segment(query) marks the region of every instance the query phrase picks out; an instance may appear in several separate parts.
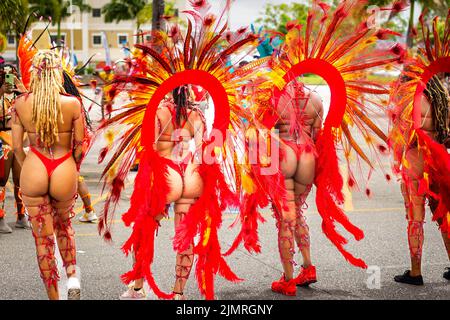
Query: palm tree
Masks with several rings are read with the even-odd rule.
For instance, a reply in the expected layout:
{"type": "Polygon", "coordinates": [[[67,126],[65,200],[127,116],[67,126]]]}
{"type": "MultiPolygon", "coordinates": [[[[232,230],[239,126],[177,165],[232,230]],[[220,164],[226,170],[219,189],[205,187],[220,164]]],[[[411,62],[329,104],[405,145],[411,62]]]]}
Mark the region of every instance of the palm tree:
{"type": "Polygon", "coordinates": [[[6,34],[13,32],[18,38],[23,31],[26,21],[28,14],[28,4],[27,0],[2,0],[0,3],[0,32],[6,34]]]}
{"type": "MultiPolygon", "coordinates": [[[[53,25],[57,25],[57,45],[61,45],[61,24],[64,19],[71,16],[71,13],[69,9],[70,5],[70,0],[28,0],[30,4],[30,11],[35,12],[39,16],[43,16],[44,18],[51,19],[53,25]]],[[[82,0],[72,0],[72,4],[75,6],[78,6],[81,12],[87,12],[91,10],[91,7],[82,0]]]]}
{"type": "MultiPolygon", "coordinates": [[[[0,3],[0,33],[7,34],[11,34],[15,35],[16,39],[16,50],[18,45],[21,34],[24,32],[26,22],[28,15],[28,0],[2,0],[0,3]]],[[[17,57],[16,60],[17,63],[17,57]]]]}
{"type": "Polygon", "coordinates": [[[106,23],[110,23],[114,22],[118,23],[122,21],[132,20],[136,19],[138,32],[143,21],[137,18],[140,12],[145,8],[147,4],[147,0],[113,0],[101,8],[104,15],[104,20],[106,23]]]}

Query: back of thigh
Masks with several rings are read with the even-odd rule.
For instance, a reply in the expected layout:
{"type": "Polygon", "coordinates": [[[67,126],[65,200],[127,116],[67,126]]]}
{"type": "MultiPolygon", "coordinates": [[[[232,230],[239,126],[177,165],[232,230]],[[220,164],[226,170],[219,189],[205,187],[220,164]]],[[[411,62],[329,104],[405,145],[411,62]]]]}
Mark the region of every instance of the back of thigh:
{"type": "Polygon", "coordinates": [[[294,179],[296,183],[306,186],[311,184],[314,182],[315,172],[315,163],[316,163],[314,154],[307,152],[303,152],[300,157],[294,179]]]}
{"type": "Polygon", "coordinates": [[[79,175],[77,171],[75,162],[72,157],[67,160],[58,166],[53,172],[50,179],[49,194],[51,198],[57,201],[67,201],[73,198],[77,192],[77,184],[79,175]]]}
{"type": "Polygon", "coordinates": [[[286,145],[286,146],[282,145],[280,150],[284,155],[280,163],[282,173],[285,178],[293,178],[297,169],[297,157],[295,152],[290,146],[286,145]]]}
{"type": "Polygon", "coordinates": [[[182,198],[193,199],[200,197],[203,191],[203,181],[198,171],[198,164],[193,163],[189,163],[186,169],[186,171],[183,179],[184,183],[184,187],[183,191],[182,198]]]}
{"type": "Polygon", "coordinates": [[[21,173],[20,182],[21,190],[22,194],[28,197],[39,197],[47,195],[48,193],[49,182],[47,172],[44,166],[38,157],[31,153],[29,153],[26,158],[23,165],[21,173]]]}

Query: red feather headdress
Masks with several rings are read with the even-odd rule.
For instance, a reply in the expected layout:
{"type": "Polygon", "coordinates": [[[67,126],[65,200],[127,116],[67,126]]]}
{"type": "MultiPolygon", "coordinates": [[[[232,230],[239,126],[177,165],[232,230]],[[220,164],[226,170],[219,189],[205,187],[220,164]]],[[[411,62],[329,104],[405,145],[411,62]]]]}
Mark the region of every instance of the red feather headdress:
{"type": "Polygon", "coordinates": [[[438,201],[438,206],[433,215],[433,221],[437,221],[442,232],[446,232],[450,235],[450,156],[444,146],[431,138],[422,128],[421,107],[421,98],[429,80],[441,72],[450,73],[450,11],[449,9],[442,35],[439,33],[438,26],[439,17],[434,17],[431,31],[425,23],[422,14],[419,20],[422,27],[422,37],[424,46],[419,48],[417,55],[407,60],[407,66],[403,71],[398,81],[394,84],[391,99],[392,108],[391,113],[392,128],[390,134],[390,145],[394,153],[395,162],[393,168],[396,173],[400,174],[411,165],[406,158],[406,152],[411,144],[416,143],[423,156],[425,166],[423,176],[419,178],[419,192],[422,196],[427,194],[438,201]],[[429,187],[433,185],[439,186],[439,194],[435,194],[429,187]]]}
{"type": "MultiPolygon", "coordinates": [[[[365,162],[370,170],[376,168],[380,147],[388,139],[381,129],[369,119],[372,115],[385,113],[385,103],[381,99],[388,94],[389,90],[376,82],[367,80],[367,73],[374,68],[386,67],[403,59],[404,52],[399,45],[386,49],[378,49],[376,44],[392,32],[387,30],[371,29],[365,21],[358,26],[352,27],[345,23],[351,12],[355,12],[363,1],[349,0],[340,3],[334,12],[330,12],[330,7],[318,2],[308,14],[306,26],[301,26],[295,23],[289,25],[289,31],[281,48],[277,50],[270,64],[272,70],[268,76],[274,87],[274,93],[269,97],[265,91],[266,99],[256,100],[256,114],[259,120],[269,128],[273,127],[279,118],[272,104],[267,102],[267,98],[276,102],[285,94],[284,86],[305,73],[317,74],[327,82],[331,91],[331,103],[329,112],[316,143],[318,155],[315,183],[317,189],[316,202],[318,210],[323,220],[322,229],[326,235],[350,263],[356,266],[365,268],[366,264],[360,259],[354,257],[343,247],[348,241],[336,231],[335,223],[339,223],[358,240],[363,239],[363,232],[350,222],[340,206],[344,200],[342,190],[344,182],[339,170],[337,151],[338,147],[344,153],[352,186],[356,184],[353,165],[350,160],[356,152],[358,163],[357,169],[361,166],[360,161],[365,162]],[[352,130],[357,130],[364,138],[372,157],[368,156],[361,146],[354,140],[352,130]]],[[[246,206],[252,205],[253,199],[246,206]]],[[[246,220],[253,222],[255,218],[246,220]]]]}

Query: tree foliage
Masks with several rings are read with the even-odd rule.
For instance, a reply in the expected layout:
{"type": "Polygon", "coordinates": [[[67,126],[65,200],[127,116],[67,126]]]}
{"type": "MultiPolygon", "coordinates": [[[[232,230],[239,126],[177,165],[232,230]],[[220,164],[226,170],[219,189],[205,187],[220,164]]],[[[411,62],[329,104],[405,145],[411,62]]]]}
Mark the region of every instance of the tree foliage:
{"type": "MultiPolygon", "coordinates": [[[[438,16],[445,17],[450,7],[450,0],[409,0],[409,14],[408,21],[404,22],[407,26],[406,37],[408,46],[411,47],[414,45],[414,41],[412,31],[416,27],[415,22],[419,14],[423,12],[425,13],[426,17],[430,18],[434,16],[438,16]],[[417,3],[420,7],[420,11],[418,14],[415,12],[417,3]]],[[[369,5],[374,5],[382,7],[384,6],[388,7],[394,1],[384,0],[369,0],[369,5]]],[[[396,25],[395,19],[390,19],[389,23],[391,27],[396,25]]],[[[402,19],[398,15],[396,18],[397,20],[402,19]]]]}
{"type": "Polygon", "coordinates": [[[141,10],[147,5],[147,0],[113,0],[102,7],[102,11],[104,15],[104,20],[106,23],[110,23],[114,22],[118,23],[122,21],[135,20],[141,10]]]}
{"type": "Polygon", "coordinates": [[[4,34],[13,34],[18,37],[24,30],[25,25],[28,14],[28,0],[0,0],[0,32],[4,34]]]}
{"type": "MultiPolygon", "coordinates": [[[[52,25],[57,25],[57,44],[60,45],[61,35],[61,24],[63,20],[71,16],[70,0],[28,0],[30,6],[29,8],[30,12],[34,12],[39,18],[41,16],[52,21],[52,25]]],[[[72,0],[72,4],[78,7],[81,12],[91,11],[91,7],[83,0],[72,0]]]]}
{"type": "Polygon", "coordinates": [[[261,17],[256,20],[256,23],[260,24],[266,29],[275,30],[284,34],[288,33],[286,27],[287,22],[297,20],[300,24],[304,24],[306,22],[308,11],[308,6],[304,4],[295,2],[290,4],[283,4],[275,5],[270,3],[265,6],[264,11],[261,15],[261,17]]]}

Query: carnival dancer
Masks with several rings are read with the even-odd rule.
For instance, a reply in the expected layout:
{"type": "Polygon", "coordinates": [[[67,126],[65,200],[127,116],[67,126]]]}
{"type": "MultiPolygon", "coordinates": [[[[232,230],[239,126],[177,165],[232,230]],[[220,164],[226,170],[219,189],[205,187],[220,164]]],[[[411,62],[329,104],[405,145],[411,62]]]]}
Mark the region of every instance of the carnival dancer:
{"type": "Polygon", "coordinates": [[[285,179],[285,185],[287,192],[288,210],[282,211],[282,217],[277,226],[279,234],[279,249],[284,271],[284,279],[272,284],[272,290],[289,295],[295,295],[296,286],[306,286],[316,282],[316,269],[311,261],[309,228],[303,213],[306,204],[306,200],[314,182],[317,153],[315,146],[316,139],[322,127],[323,109],[322,100],[318,94],[308,89],[300,81],[294,80],[285,87],[284,92],[275,107],[280,119],[276,123],[275,127],[281,140],[281,170],[285,179]],[[300,274],[295,279],[294,275],[293,251],[294,245],[293,238],[303,258],[300,274]],[[296,284],[286,286],[289,282],[296,284]]]}
{"type": "Polygon", "coordinates": [[[0,164],[1,175],[0,182],[0,201],[1,205],[0,212],[0,233],[11,233],[12,229],[7,225],[4,219],[5,213],[4,209],[6,194],[6,187],[11,171],[12,171],[14,190],[14,194],[17,212],[17,219],[15,224],[15,228],[30,228],[26,219],[23,204],[20,195],[20,172],[21,168],[16,159],[13,152],[11,133],[11,104],[15,97],[26,91],[26,90],[19,78],[16,70],[14,66],[4,65],[0,65],[0,101],[2,108],[0,116],[0,122],[1,132],[0,137],[2,146],[1,149],[0,164]],[[12,83],[6,83],[5,77],[8,73],[13,80],[12,83]]]}
{"type": "Polygon", "coordinates": [[[130,100],[125,104],[117,102],[113,117],[100,128],[108,130],[121,125],[120,135],[101,151],[99,161],[103,160],[109,151],[115,150],[104,172],[105,182],[111,193],[106,202],[104,213],[99,222],[99,229],[108,241],[111,237],[112,207],[116,205],[124,186],[124,181],[137,157],[140,161],[130,208],[121,218],[127,226],[133,225],[133,232],[122,248],[126,254],[132,253],[135,258],[133,269],[122,276],[124,282],[133,286],[121,298],[144,298],[145,294],[141,290],[143,277],[158,297],[166,299],[184,299],[184,287],[191,269],[194,254],[196,258],[195,274],[200,292],[207,299],[215,299],[214,278],[218,273],[227,280],[235,282],[240,280],[230,269],[221,252],[218,233],[222,220],[222,212],[228,207],[237,207],[238,198],[227,183],[220,165],[226,157],[224,139],[227,129],[242,128],[241,117],[245,113],[236,99],[242,83],[252,76],[253,71],[236,70],[236,66],[227,64],[231,55],[240,53],[244,50],[252,51],[256,46],[257,39],[244,28],[234,32],[226,32],[227,24],[223,21],[232,2],[227,0],[224,11],[217,16],[209,12],[211,6],[208,1],[191,1],[192,10],[186,11],[189,24],[185,35],[177,24],[169,24],[167,32],[153,32],[149,43],[135,45],[132,51],[130,74],[126,75],[117,75],[106,91],[112,99],[121,92],[127,92],[130,100]],[[151,268],[153,262],[155,235],[162,217],[167,215],[167,205],[175,201],[175,221],[177,225],[173,246],[177,253],[176,280],[172,293],[162,292],[155,282],[151,268]],[[187,90],[189,85],[200,86],[209,93],[214,104],[214,124],[211,135],[202,136],[205,130],[202,114],[193,107],[187,90]],[[185,143],[193,137],[197,148],[190,155],[185,143]],[[167,94],[173,91],[173,100],[167,100],[167,94]]]}
{"type": "MultiPolygon", "coordinates": [[[[397,34],[389,30],[370,28],[365,20],[350,33],[345,21],[352,14],[362,9],[360,0],[341,1],[333,13],[327,4],[315,2],[308,15],[306,27],[290,21],[287,26],[287,36],[275,32],[268,42],[265,38],[263,44],[285,40],[273,51],[269,79],[273,93],[268,96],[266,91],[256,100],[252,109],[255,117],[269,129],[276,128],[280,130],[279,137],[273,134],[273,139],[279,139],[281,147],[281,166],[284,176],[284,189],[287,193],[287,206],[275,205],[273,211],[277,222],[279,250],[284,272],[280,280],[272,283],[272,291],[286,295],[296,295],[296,285],[305,286],[317,280],[315,267],[311,263],[309,233],[303,214],[306,207],[306,199],[313,183],[316,187],[316,203],[318,211],[322,218],[322,230],[346,259],[354,266],[366,268],[365,262],[349,253],[343,246],[348,242],[336,229],[335,222],[339,223],[358,241],[364,237],[362,230],[352,224],[340,207],[344,201],[342,190],[344,182],[338,166],[337,147],[342,150],[349,174],[348,185],[352,188],[359,188],[368,181],[357,182],[350,159],[357,155],[356,159],[367,163],[369,170],[376,168],[379,157],[387,148],[383,145],[387,138],[381,129],[369,118],[368,114],[384,114],[386,105],[381,101],[389,94],[389,89],[372,81],[364,80],[370,68],[387,66],[401,61],[405,51],[397,44],[388,49],[374,49],[373,44],[397,34]],[[324,118],[320,96],[307,89],[297,78],[305,73],[316,73],[328,83],[331,93],[330,111],[324,118]],[[294,265],[295,241],[303,257],[303,264],[298,275],[294,277],[294,265]],[[356,130],[363,136],[369,153],[365,152],[352,136],[356,130]],[[363,96],[365,103],[360,103],[363,96]]],[[[253,195],[268,193],[261,181],[261,174],[255,172],[253,195]]],[[[249,211],[244,220],[253,222],[256,218],[249,211]]],[[[269,200],[275,203],[278,197],[271,195],[269,200]]],[[[243,224],[243,230],[255,227],[243,224]]],[[[360,162],[356,168],[362,170],[360,162]]],[[[366,186],[366,194],[371,194],[366,186]]],[[[249,200],[253,202],[251,194],[249,200]]]]}
{"type": "MultiPolygon", "coordinates": [[[[199,161],[195,161],[195,155],[202,157],[198,153],[201,149],[205,128],[205,123],[203,114],[197,106],[193,104],[188,86],[182,86],[173,91],[172,98],[168,98],[162,102],[157,112],[155,148],[167,164],[167,181],[170,186],[170,191],[167,195],[167,208],[174,202],[174,215],[175,229],[176,231],[190,208],[201,195],[203,190],[203,181],[198,171],[199,161]],[[195,142],[195,152],[190,151],[189,144],[194,138],[195,142]]],[[[184,299],[184,290],[194,262],[194,242],[185,251],[176,253],[175,282],[173,290],[175,300],[184,299]]],[[[144,279],[135,279],[134,284],[122,295],[120,299],[137,299],[146,297],[143,287],[144,279]]],[[[157,223],[169,215],[168,211],[156,217],[157,223]]]]}
{"type": "MultiPolygon", "coordinates": [[[[391,146],[394,153],[394,171],[402,178],[401,190],[405,201],[406,217],[408,222],[407,231],[411,265],[411,269],[394,277],[394,281],[414,285],[424,285],[421,266],[424,238],[425,208],[426,198],[434,219],[439,226],[447,253],[450,261],[450,156],[447,150],[450,146],[450,101],[449,94],[444,84],[439,77],[439,72],[448,72],[450,68],[450,11],[444,29],[444,33],[440,37],[437,29],[438,23],[438,18],[434,18],[433,29],[434,39],[430,40],[430,29],[424,24],[423,14],[420,18],[423,32],[423,47],[419,48],[416,56],[409,59],[399,79],[393,88],[391,100],[393,107],[391,118],[393,126],[390,135],[391,146]],[[439,66],[443,69],[431,71],[433,66],[439,66]],[[422,85],[422,90],[417,88],[422,85]]],[[[450,268],[446,268],[443,275],[445,279],[450,280],[450,268]]]]}
{"type": "Polygon", "coordinates": [[[56,52],[49,50],[35,52],[32,63],[30,92],[19,97],[15,101],[12,125],[14,152],[22,169],[21,181],[22,197],[30,219],[35,240],[39,269],[50,300],[59,299],[58,284],[59,276],[54,253],[57,241],[68,279],[68,300],[80,300],[80,286],[76,271],[76,254],[74,232],[71,222],[77,189],[78,169],[83,154],[82,146],[85,132],[82,107],[78,99],[65,93],[63,85],[63,71],[60,57],[56,52]],[[26,131],[30,141],[30,151],[26,154],[23,147],[23,136],[26,131]]]}

